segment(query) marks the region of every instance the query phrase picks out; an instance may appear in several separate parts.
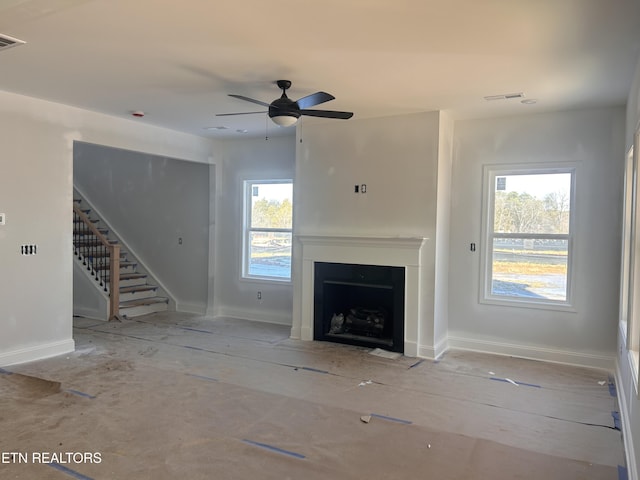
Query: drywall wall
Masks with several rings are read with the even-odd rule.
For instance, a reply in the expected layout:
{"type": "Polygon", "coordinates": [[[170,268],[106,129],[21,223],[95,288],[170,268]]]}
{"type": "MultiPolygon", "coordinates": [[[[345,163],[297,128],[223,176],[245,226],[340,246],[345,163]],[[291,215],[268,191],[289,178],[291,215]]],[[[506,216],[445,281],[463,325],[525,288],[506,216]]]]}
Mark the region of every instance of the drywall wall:
{"type": "Polygon", "coordinates": [[[454,122],[448,114],[440,111],[438,157],[436,226],[435,233],[435,281],[436,288],[434,294],[433,332],[432,336],[435,347],[436,356],[445,351],[448,347],[449,289],[450,227],[451,217],[451,192],[453,152],[454,122]]]}
{"type": "MultiPolygon", "coordinates": [[[[386,237],[417,237],[430,239],[421,247],[418,307],[414,305],[418,327],[418,355],[433,357],[439,354],[435,344],[434,316],[436,308],[442,316],[442,326],[437,333],[442,337],[446,328],[446,309],[436,305],[444,299],[436,290],[436,231],[439,189],[443,192],[442,203],[448,203],[447,193],[450,159],[445,159],[451,143],[453,123],[443,118],[438,111],[415,114],[367,119],[352,119],[347,122],[335,121],[306,122],[298,134],[294,221],[295,235],[386,237]],[[444,130],[442,136],[450,144],[439,151],[441,121],[444,130]],[[443,154],[442,185],[439,185],[439,154],[443,154]],[[361,192],[362,184],[366,185],[366,193],[361,192]],[[360,193],[355,192],[355,185],[360,187],[360,193]]],[[[298,281],[294,283],[294,327],[291,335],[298,335],[304,314],[302,302],[303,292],[298,281]]],[[[302,258],[294,254],[294,270],[296,277],[303,281],[302,258]]],[[[443,228],[447,226],[448,207],[439,211],[443,228]]],[[[440,276],[446,276],[446,261],[440,265],[440,276]]],[[[440,237],[444,252],[447,233],[443,232],[440,237]]],[[[302,245],[295,241],[296,253],[302,245]]]]}
{"type": "MultiPolygon", "coordinates": [[[[216,198],[217,211],[215,267],[214,308],[212,314],[279,323],[291,324],[292,306],[292,284],[288,282],[273,282],[241,279],[242,226],[243,212],[243,184],[244,180],[267,179],[294,179],[295,151],[295,136],[293,135],[271,137],[267,140],[260,138],[221,141],[216,154],[217,173],[216,198]],[[261,299],[257,298],[257,291],[261,291],[261,299]]],[[[294,191],[298,183],[294,180],[294,191]]]]}
{"type": "Polygon", "coordinates": [[[452,189],[449,324],[449,342],[452,347],[468,348],[572,363],[611,366],[615,351],[618,301],[620,234],[624,156],[624,109],[620,107],[584,110],[504,118],[460,121],[456,123],[452,189]],[[575,162],[577,166],[575,208],[576,213],[574,254],[575,258],[574,312],[479,304],[480,249],[472,253],[468,246],[472,241],[481,247],[482,167],[488,164],[513,164],[544,163],[551,166],[558,162],[575,162]]]}
{"type": "MultiPolygon", "coordinates": [[[[638,380],[633,378],[634,370],[630,353],[627,348],[627,332],[618,328],[617,347],[617,366],[616,375],[618,396],[620,405],[624,439],[627,456],[627,464],[630,480],[638,480],[638,465],[640,461],[640,401],[636,388],[638,380]]],[[[634,145],[634,140],[636,133],[640,127],[640,57],[639,59],[629,94],[627,105],[627,112],[625,153],[632,148],[639,149],[640,145],[634,145]]],[[[632,334],[638,335],[638,331],[632,334]]]]}
{"type": "Polygon", "coordinates": [[[297,162],[295,227],[297,234],[404,236],[432,237],[435,230],[436,210],[438,137],[439,112],[417,114],[370,119],[309,123],[304,125],[300,139],[297,162]],[[367,185],[365,194],[354,194],[354,185],[367,185]]]}
{"type": "Polygon", "coordinates": [[[207,302],[209,230],[209,165],[160,156],[80,142],[76,142],[74,149],[74,184],[143,264],[167,289],[175,301],[177,310],[205,313],[207,302]]]}
{"type": "Polygon", "coordinates": [[[72,172],[73,141],[77,140],[209,163],[214,144],[209,140],[58,104],[0,91],[0,164],[2,171],[0,178],[0,212],[6,214],[6,224],[0,227],[0,263],[2,270],[0,277],[0,320],[3,324],[0,339],[0,366],[38,359],[71,351],[74,347],[72,332],[72,172]],[[38,244],[37,255],[21,256],[20,244],[38,244]]]}
{"type": "Polygon", "coordinates": [[[99,288],[96,288],[96,282],[95,278],[87,269],[78,258],[74,256],[73,261],[73,315],[100,320],[107,321],[109,313],[109,298],[106,293],[99,288]]]}

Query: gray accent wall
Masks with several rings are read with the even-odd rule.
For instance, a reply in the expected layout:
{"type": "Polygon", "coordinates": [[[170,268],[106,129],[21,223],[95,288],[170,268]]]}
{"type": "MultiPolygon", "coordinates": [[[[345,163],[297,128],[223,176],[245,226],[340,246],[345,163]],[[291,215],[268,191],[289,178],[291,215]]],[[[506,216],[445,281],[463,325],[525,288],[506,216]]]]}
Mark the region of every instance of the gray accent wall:
{"type": "Polygon", "coordinates": [[[209,165],[167,157],[80,142],[74,142],[74,184],[131,249],[134,253],[175,299],[178,309],[204,313],[207,306],[207,296],[209,253],[209,165]]]}

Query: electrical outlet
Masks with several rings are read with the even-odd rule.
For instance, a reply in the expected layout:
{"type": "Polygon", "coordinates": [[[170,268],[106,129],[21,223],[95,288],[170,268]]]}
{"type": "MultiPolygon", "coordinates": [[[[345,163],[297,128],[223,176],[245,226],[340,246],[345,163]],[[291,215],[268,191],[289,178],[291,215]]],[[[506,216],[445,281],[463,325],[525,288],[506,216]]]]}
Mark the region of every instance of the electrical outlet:
{"type": "Polygon", "coordinates": [[[257,299],[260,300],[262,299],[262,295],[261,291],[258,291],[257,294],[257,299]]]}
{"type": "Polygon", "coordinates": [[[21,245],[21,255],[33,255],[37,254],[37,245],[33,244],[24,244],[26,245],[21,245]]]}

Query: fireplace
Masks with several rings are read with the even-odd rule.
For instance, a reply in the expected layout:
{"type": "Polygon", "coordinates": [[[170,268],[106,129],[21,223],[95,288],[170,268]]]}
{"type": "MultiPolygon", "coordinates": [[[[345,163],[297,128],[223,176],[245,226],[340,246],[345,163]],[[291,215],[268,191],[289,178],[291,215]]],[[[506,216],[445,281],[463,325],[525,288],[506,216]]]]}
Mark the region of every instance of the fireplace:
{"type": "MultiPolygon", "coordinates": [[[[428,280],[425,276],[421,258],[428,239],[420,237],[386,237],[319,235],[297,234],[295,237],[298,260],[294,262],[294,274],[298,280],[294,284],[294,313],[290,337],[309,341],[315,339],[315,268],[320,263],[399,267],[404,270],[404,290],[402,332],[404,337],[399,341],[393,338],[394,349],[397,343],[403,345],[402,352],[409,357],[423,356],[429,358],[436,358],[436,353],[429,343],[420,343],[420,318],[431,306],[424,302],[429,298],[420,292],[429,288],[428,280]]],[[[394,318],[394,325],[401,320],[394,318]]]]}
{"type": "Polygon", "coordinates": [[[315,262],[314,269],[314,339],[383,349],[403,353],[404,349],[404,299],[405,267],[319,262],[315,262]]]}

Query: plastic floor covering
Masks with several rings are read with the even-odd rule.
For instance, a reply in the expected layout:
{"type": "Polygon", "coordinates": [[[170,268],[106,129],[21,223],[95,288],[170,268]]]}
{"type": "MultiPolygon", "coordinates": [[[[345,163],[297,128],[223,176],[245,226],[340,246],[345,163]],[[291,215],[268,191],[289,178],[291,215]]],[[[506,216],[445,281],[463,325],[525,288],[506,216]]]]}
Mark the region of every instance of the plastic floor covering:
{"type": "Polygon", "coordinates": [[[451,351],[438,361],[370,354],[372,349],[322,342],[304,342],[288,339],[289,327],[230,319],[163,312],[115,324],[80,318],[74,319],[75,353],[57,358],[0,369],[0,479],[129,479],[397,479],[401,478],[468,479],[626,479],[615,385],[609,372],[470,352],[451,351]]]}

